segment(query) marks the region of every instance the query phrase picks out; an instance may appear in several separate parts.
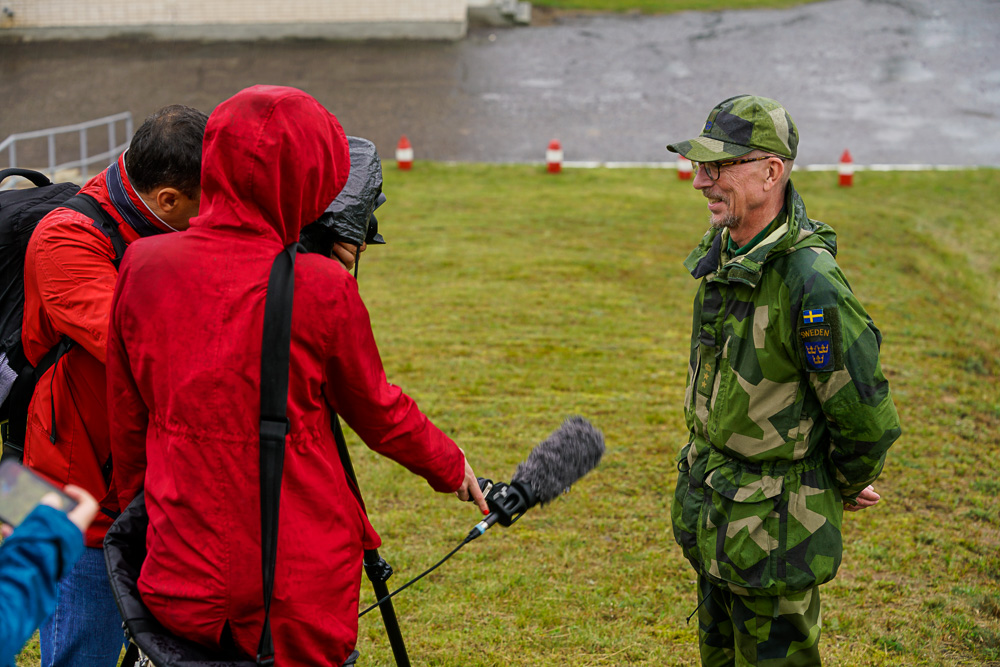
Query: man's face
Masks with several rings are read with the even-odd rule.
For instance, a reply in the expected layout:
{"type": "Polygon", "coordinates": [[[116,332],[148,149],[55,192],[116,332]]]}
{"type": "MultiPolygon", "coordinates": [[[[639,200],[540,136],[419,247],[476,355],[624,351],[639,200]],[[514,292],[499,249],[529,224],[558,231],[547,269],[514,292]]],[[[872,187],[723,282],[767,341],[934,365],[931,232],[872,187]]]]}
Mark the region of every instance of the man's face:
{"type": "Polygon", "coordinates": [[[190,225],[190,219],[198,215],[200,204],[200,189],[193,198],[180,193],[178,199],[177,206],[172,213],[173,221],[167,221],[175,228],[179,230],[187,229],[190,225]]]}
{"type": "Polygon", "coordinates": [[[707,175],[707,169],[698,169],[692,185],[708,199],[708,208],[710,215],[710,221],[713,227],[736,229],[743,223],[745,217],[764,204],[766,200],[763,185],[766,175],[766,161],[728,165],[721,168],[718,179],[714,181],[707,175]]]}

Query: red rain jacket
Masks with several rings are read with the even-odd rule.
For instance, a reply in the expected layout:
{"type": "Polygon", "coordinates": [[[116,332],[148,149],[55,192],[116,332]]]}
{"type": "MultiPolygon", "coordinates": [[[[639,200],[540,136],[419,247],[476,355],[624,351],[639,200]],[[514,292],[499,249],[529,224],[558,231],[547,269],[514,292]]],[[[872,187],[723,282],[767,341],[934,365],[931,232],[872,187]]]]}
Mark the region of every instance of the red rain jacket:
{"type": "MultiPolygon", "coordinates": [[[[25,446],[25,464],[61,485],[76,483],[100,500],[109,492],[102,469],[110,456],[107,416],[105,356],[111,304],[118,272],[113,263],[115,253],[109,239],[84,215],[68,209],[56,209],[38,224],[30,240],[25,259],[25,299],[21,338],[28,360],[35,365],[66,334],[76,343],[64,357],[38,380],[29,408],[25,446]],[[54,400],[57,442],[50,441],[54,400]]],[[[103,172],[86,183],[82,191],[94,197],[119,224],[119,232],[127,244],[139,238],[111,203],[103,172]]],[[[101,547],[111,519],[100,512],[84,537],[87,547],[101,547]]],[[[119,162],[126,192],[140,210],[148,211],[128,182],[121,156],[119,162]]],[[[146,218],[163,228],[150,212],[146,218]]],[[[112,509],[118,499],[111,498],[112,509]]]]}
{"type": "MultiPolygon", "coordinates": [[[[346,137],[337,119],[306,93],[290,88],[256,85],[221,104],[209,118],[204,141],[200,214],[185,233],[139,240],[124,259],[113,308],[108,357],[108,383],[115,482],[123,508],[144,486],[148,511],[147,556],[138,582],[141,596],[154,615],[173,633],[216,647],[227,620],[239,650],[254,656],[263,622],[259,490],[259,373],[265,292],[272,261],[284,246],[298,239],[301,226],[317,219],[345,184],[350,164],[346,137]]],[[[340,665],[356,644],[362,550],[380,542],[351,491],[332,436],[330,408],[339,413],[368,446],[422,476],[439,492],[456,491],[464,479],[464,456],[457,446],[430,422],[399,388],[387,383],[366,311],[351,273],[329,257],[301,254],[296,259],[288,408],[291,430],[286,446],[280,503],[279,537],[271,622],[278,665],[340,665]]]]}

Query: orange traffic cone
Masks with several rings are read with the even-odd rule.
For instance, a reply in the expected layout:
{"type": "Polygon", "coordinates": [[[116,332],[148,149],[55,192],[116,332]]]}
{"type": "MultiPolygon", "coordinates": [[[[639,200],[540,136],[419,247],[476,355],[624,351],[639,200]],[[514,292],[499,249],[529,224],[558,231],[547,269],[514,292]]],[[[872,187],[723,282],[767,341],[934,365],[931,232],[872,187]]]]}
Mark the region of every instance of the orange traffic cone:
{"type": "Polygon", "coordinates": [[[411,170],[413,159],[413,149],[405,133],[401,137],[397,146],[395,155],[399,170],[411,170]]]}
{"type": "Polygon", "coordinates": [[[546,154],[547,170],[550,173],[560,173],[563,159],[563,152],[560,143],[557,139],[553,139],[549,144],[546,154]]]}
{"type": "Polygon", "coordinates": [[[854,167],[851,155],[846,148],[841,157],[838,170],[839,174],[839,186],[848,187],[853,185],[853,181],[854,167]]]}
{"type": "Polygon", "coordinates": [[[677,164],[678,180],[690,180],[692,177],[693,168],[692,163],[689,159],[682,155],[678,155],[677,164]]]}

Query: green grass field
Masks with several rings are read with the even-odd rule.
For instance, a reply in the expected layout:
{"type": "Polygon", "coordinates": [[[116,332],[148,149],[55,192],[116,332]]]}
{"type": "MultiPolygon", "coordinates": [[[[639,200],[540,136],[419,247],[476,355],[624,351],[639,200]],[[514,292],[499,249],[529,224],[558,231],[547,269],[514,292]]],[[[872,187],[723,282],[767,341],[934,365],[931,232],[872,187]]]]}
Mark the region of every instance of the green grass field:
{"type": "MultiPolygon", "coordinates": [[[[681,410],[694,282],[680,264],[707,227],[704,199],[670,169],[572,169],[550,176],[542,165],[447,165],[419,162],[405,174],[387,161],[380,227],[389,245],[369,249],[360,266],[360,282],[390,381],[403,387],[429,416],[464,448],[479,475],[508,481],[517,464],[570,414],[584,415],[606,434],[607,452],[601,466],[550,506],[533,509],[511,529],[496,527],[394,601],[414,665],[697,665],[696,622],[684,623],[695,607],[694,576],[671,537],[669,509],[676,474],[673,459],[686,436],[681,410]]],[[[883,360],[904,428],[878,483],[882,504],[845,518],[845,558],[838,579],[823,587],[823,656],[828,665],[1000,665],[1000,364],[997,359],[1000,330],[1000,214],[995,206],[1000,170],[857,174],[853,188],[838,188],[836,173],[797,172],[794,179],[812,217],[829,222],[839,233],[841,266],[884,335],[883,360]]],[[[382,555],[396,568],[392,589],[424,570],[458,544],[479,518],[472,506],[432,492],[424,482],[366,449],[349,433],[354,461],[374,525],[384,540],[382,555]]],[[[378,613],[361,618],[358,646],[364,665],[394,665],[378,613]]],[[[361,603],[374,601],[366,580],[361,603]]]]}
{"type": "MultiPolygon", "coordinates": [[[[380,218],[390,245],[368,251],[361,266],[361,284],[391,381],[398,383],[466,450],[478,474],[508,481],[516,464],[570,414],[583,414],[605,432],[608,450],[602,465],[559,502],[532,511],[512,529],[497,528],[464,549],[448,564],[397,598],[397,608],[415,663],[441,665],[687,665],[696,663],[696,624],[683,621],[695,606],[692,572],[671,538],[668,511],[675,475],[673,457],[686,436],[681,411],[691,301],[696,285],[680,263],[703,233],[707,217],[703,198],[668,170],[567,170],[555,177],[534,166],[439,165],[419,163],[409,174],[386,167],[387,206],[380,218]]],[[[884,500],[876,509],[847,517],[845,563],[837,580],[824,587],[824,657],[830,665],[976,664],[1000,662],[1000,501],[998,318],[1000,275],[1000,214],[989,205],[1000,187],[1000,171],[857,174],[854,188],[839,188],[834,173],[797,173],[794,179],[812,215],[839,230],[841,265],[885,336],[883,361],[905,427],[878,485],[884,500]]],[[[459,542],[477,518],[450,499],[433,495],[422,481],[362,448],[355,449],[356,462],[375,525],[385,539],[383,554],[397,569],[396,586],[424,569],[459,542]]],[[[359,647],[368,664],[392,665],[380,620],[373,614],[362,619],[359,647]]]]}

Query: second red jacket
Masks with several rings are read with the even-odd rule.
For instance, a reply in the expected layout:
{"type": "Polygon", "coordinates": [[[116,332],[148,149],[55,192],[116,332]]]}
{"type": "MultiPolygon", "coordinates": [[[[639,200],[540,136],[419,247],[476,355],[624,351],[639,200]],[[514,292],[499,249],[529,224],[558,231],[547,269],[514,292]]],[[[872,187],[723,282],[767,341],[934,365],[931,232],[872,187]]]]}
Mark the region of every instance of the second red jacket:
{"type": "MultiPolygon", "coordinates": [[[[25,446],[25,464],[62,486],[68,483],[79,485],[101,501],[107,492],[109,448],[105,376],[105,358],[110,308],[118,273],[113,261],[116,254],[109,239],[84,214],[60,207],[46,216],[37,226],[29,242],[25,260],[25,294],[22,341],[27,358],[34,365],[66,335],[76,344],[38,380],[29,409],[25,446]],[[51,443],[54,414],[56,441],[51,443]]],[[[140,237],[124,220],[109,197],[106,171],[92,178],[81,190],[94,198],[119,224],[119,232],[127,244],[140,237]]],[[[86,533],[86,546],[100,548],[111,519],[101,512],[86,533]]],[[[145,207],[131,185],[124,170],[124,156],[117,159],[123,190],[138,211],[145,207]]],[[[156,225],[155,218],[150,212],[145,216],[150,225],[156,225]]]]}

